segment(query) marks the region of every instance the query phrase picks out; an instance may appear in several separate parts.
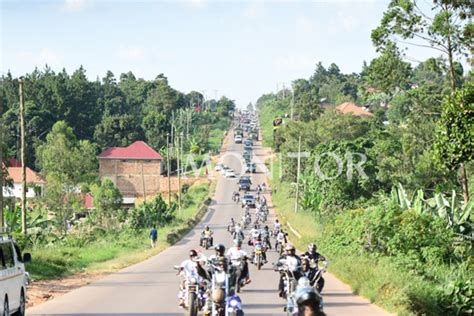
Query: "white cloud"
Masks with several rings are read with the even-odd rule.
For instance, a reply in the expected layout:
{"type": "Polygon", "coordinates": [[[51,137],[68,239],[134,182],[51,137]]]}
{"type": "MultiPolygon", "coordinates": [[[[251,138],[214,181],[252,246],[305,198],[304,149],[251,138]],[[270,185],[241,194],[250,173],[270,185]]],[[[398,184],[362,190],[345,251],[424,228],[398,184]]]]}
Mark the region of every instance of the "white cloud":
{"type": "Polygon", "coordinates": [[[143,47],[137,46],[122,46],[118,49],[117,53],[118,57],[123,60],[136,61],[140,61],[144,59],[145,55],[145,50],[143,47]]]}
{"type": "Polygon", "coordinates": [[[189,2],[191,6],[191,7],[199,9],[204,7],[206,4],[206,0],[190,0],[189,2]]]}
{"type": "Polygon", "coordinates": [[[63,10],[69,12],[79,12],[83,11],[89,7],[90,5],[90,1],[88,0],[65,0],[63,6],[63,10]]]}
{"type": "Polygon", "coordinates": [[[63,67],[63,59],[62,55],[47,48],[43,48],[38,52],[26,51],[22,51],[18,53],[18,59],[23,63],[28,64],[32,64],[34,68],[36,66],[42,67],[47,64],[52,67],[63,67]]]}
{"type": "Polygon", "coordinates": [[[306,55],[299,54],[290,55],[281,57],[274,58],[274,65],[277,69],[281,70],[285,70],[294,71],[312,69],[315,64],[315,59],[306,55]]]}

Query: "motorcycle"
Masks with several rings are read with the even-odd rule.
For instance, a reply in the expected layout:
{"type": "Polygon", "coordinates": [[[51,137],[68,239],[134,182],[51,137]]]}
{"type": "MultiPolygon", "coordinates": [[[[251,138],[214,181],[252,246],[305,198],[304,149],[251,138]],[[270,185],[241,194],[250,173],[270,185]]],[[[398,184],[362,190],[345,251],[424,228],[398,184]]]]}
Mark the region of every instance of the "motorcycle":
{"type": "Polygon", "coordinates": [[[210,308],[212,316],[243,315],[242,304],[239,296],[230,295],[229,286],[229,276],[223,266],[219,265],[211,264],[212,277],[210,291],[211,296],[212,300],[210,300],[211,306],[210,308]]]}
{"type": "Polygon", "coordinates": [[[321,293],[324,285],[324,281],[322,278],[323,273],[325,272],[329,262],[328,260],[324,260],[322,263],[322,267],[318,268],[318,264],[316,260],[311,260],[310,263],[310,269],[316,270],[316,272],[312,278],[311,277],[310,283],[318,293],[321,293]]]}
{"type": "Polygon", "coordinates": [[[246,212],[245,215],[242,225],[245,230],[251,223],[251,214],[248,212],[246,212]]]}
{"type": "Polygon", "coordinates": [[[292,299],[295,304],[291,312],[287,311],[287,315],[298,316],[308,315],[321,316],[325,316],[323,309],[323,299],[321,295],[310,285],[310,281],[307,277],[302,277],[298,280],[298,284],[292,295],[292,299]]]}
{"type": "Polygon", "coordinates": [[[276,271],[279,271],[283,278],[283,285],[284,293],[283,298],[287,300],[286,307],[285,305],[284,310],[288,315],[292,315],[294,309],[295,303],[294,297],[292,295],[295,290],[297,286],[297,279],[293,270],[290,270],[287,264],[283,263],[282,265],[276,265],[276,271]]]}
{"type": "Polygon", "coordinates": [[[227,228],[228,232],[232,235],[234,234],[235,230],[235,224],[231,223],[230,223],[227,228]]]}
{"type": "Polygon", "coordinates": [[[243,272],[244,264],[244,258],[238,258],[240,259],[235,259],[231,260],[231,264],[230,273],[231,274],[230,281],[231,288],[233,288],[234,289],[236,293],[240,293],[242,285],[243,287],[244,285],[244,280],[242,276],[243,272]]]}
{"type": "Polygon", "coordinates": [[[261,270],[261,268],[264,263],[263,256],[263,252],[265,251],[264,247],[262,243],[257,243],[256,245],[255,243],[254,252],[253,263],[256,265],[258,270],[261,270]]]}
{"type": "Polygon", "coordinates": [[[185,276],[184,284],[184,288],[182,288],[182,292],[185,305],[183,306],[187,311],[187,315],[192,316],[197,316],[199,311],[205,306],[205,300],[206,302],[204,287],[199,282],[199,277],[196,275],[190,275],[186,276],[179,266],[175,266],[174,269],[181,272],[178,274],[185,276]]]}
{"type": "Polygon", "coordinates": [[[203,237],[202,241],[201,246],[204,247],[207,251],[211,245],[211,241],[209,236],[203,236],[203,237]]]}

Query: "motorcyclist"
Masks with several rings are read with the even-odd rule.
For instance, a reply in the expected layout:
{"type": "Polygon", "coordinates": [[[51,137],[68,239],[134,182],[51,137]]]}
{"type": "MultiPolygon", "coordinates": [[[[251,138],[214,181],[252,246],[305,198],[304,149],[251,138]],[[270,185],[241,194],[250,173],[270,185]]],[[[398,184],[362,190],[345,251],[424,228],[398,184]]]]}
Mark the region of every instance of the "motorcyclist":
{"type": "Polygon", "coordinates": [[[234,234],[233,239],[236,240],[241,240],[241,242],[244,238],[245,237],[240,223],[236,223],[234,231],[234,234]]]}
{"type": "MultiPolygon", "coordinates": [[[[241,278],[241,279],[245,279],[245,283],[247,284],[251,282],[249,274],[249,272],[247,260],[248,256],[246,251],[241,248],[242,244],[242,240],[236,240],[235,242],[235,246],[228,249],[226,255],[229,259],[232,266],[233,266],[238,263],[239,260],[241,259],[243,263],[241,278]]],[[[237,280],[235,281],[239,281],[241,280],[237,280]]]]}
{"type": "Polygon", "coordinates": [[[282,230],[280,230],[276,236],[275,245],[275,249],[277,250],[279,243],[283,248],[287,242],[286,235],[286,233],[282,230]]]}
{"type": "Polygon", "coordinates": [[[254,225],[254,228],[251,229],[250,234],[249,245],[253,245],[257,239],[260,235],[260,230],[258,226],[259,225],[254,225]]]}
{"type": "Polygon", "coordinates": [[[267,224],[261,232],[261,236],[264,243],[266,247],[271,250],[272,248],[270,240],[270,233],[268,225],[267,224]]]}
{"type": "Polygon", "coordinates": [[[233,194],[232,199],[234,200],[232,201],[239,202],[240,198],[240,193],[238,191],[234,191],[233,194]]]}
{"type": "MultiPolygon", "coordinates": [[[[180,308],[185,306],[185,300],[184,302],[185,296],[185,282],[187,278],[194,277],[198,278],[199,280],[207,278],[207,273],[203,267],[202,267],[200,262],[198,253],[192,248],[189,253],[189,259],[184,260],[179,266],[177,274],[178,275],[183,271],[185,278],[180,284],[179,292],[178,296],[180,300],[179,304],[180,308]]],[[[201,283],[200,281],[197,283],[201,283]]]]}
{"type": "Polygon", "coordinates": [[[254,240],[253,244],[254,248],[252,256],[254,260],[255,252],[255,246],[256,248],[258,244],[259,246],[260,244],[262,252],[262,256],[264,263],[265,263],[269,262],[267,261],[266,252],[266,248],[262,240],[262,238],[260,234],[259,234],[255,240],[254,240]]]}
{"type": "MultiPolygon", "coordinates": [[[[285,247],[285,254],[281,256],[278,260],[274,265],[277,267],[284,265],[288,266],[288,270],[292,273],[297,281],[301,275],[301,258],[296,255],[296,251],[295,247],[291,244],[287,243],[285,247]]],[[[280,278],[278,288],[280,297],[285,297],[286,295],[284,288],[284,278],[283,274],[280,274],[280,278]]]]}
{"type": "Polygon", "coordinates": [[[278,219],[276,219],[274,224],[273,227],[274,235],[277,236],[281,229],[281,224],[278,219]]]}
{"type": "MultiPolygon", "coordinates": [[[[225,255],[225,247],[223,244],[219,244],[214,247],[215,252],[216,253],[208,258],[208,263],[215,265],[222,266],[225,271],[229,270],[228,269],[229,260],[225,255]]],[[[209,276],[208,280],[211,280],[212,276],[212,271],[209,271],[209,276]]]]}
{"type": "Polygon", "coordinates": [[[213,244],[213,232],[214,231],[210,230],[209,226],[206,226],[204,230],[201,232],[200,243],[201,247],[203,244],[203,240],[207,238],[209,241],[211,247],[213,244]]]}
{"type": "MultiPolygon", "coordinates": [[[[327,259],[319,253],[317,251],[317,245],[314,243],[310,243],[308,246],[308,251],[303,255],[308,259],[308,263],[309,263],[311,267],[312,262],[316,265],[314,269],[314,273],[316,273],[318,269],[318,262],[320,261],[324,261],[327,259]]],[[[317,286],[319,291],[321,292],[324,286],[325,282],[324,278],[321,276],[318,281],[318,282],[317,286]]],[[[310,284],[313,285],[315,284],[310,284]]]]}
{"type": "Polygon", "coordinates": [[[228,231],[231,232],[235,231],[235,226],[236,224],[234,219],[232,218],[231,217],[228,227],[228,231]]]}

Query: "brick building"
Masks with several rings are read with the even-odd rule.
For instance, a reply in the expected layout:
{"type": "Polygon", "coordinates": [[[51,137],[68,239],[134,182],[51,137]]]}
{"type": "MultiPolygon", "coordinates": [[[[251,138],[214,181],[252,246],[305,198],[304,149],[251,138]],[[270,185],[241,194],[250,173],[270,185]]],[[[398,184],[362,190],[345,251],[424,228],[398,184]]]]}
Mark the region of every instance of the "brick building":
{"type": "Polygon", "coordinates": [[[163,182],[161,174],[163,157],[143,141],[137,141],[126,147],[112,147],[105,150],[98,156],[99,162],[99,175],[101,179],[110,179],[120,191],[125,198],[130,198],[154,195],[160,191],[160,182],[163,182]]]}

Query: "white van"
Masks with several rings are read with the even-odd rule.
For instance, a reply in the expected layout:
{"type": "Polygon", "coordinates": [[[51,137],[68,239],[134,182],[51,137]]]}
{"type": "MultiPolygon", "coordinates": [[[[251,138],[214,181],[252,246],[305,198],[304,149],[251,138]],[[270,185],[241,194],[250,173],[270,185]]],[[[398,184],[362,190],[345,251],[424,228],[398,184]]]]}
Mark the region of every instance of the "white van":
{"type": "Polygon", "coordinates": [[[0,315],[5,316],[14,315],[21,316],[25,315],[26,291],[26,286],[28,281],[28,277],[23,264],[31,260],[31,256],[28,252],[22,256],[19,248],[15,241],[10,237],[0,235],[0,315]]]}

